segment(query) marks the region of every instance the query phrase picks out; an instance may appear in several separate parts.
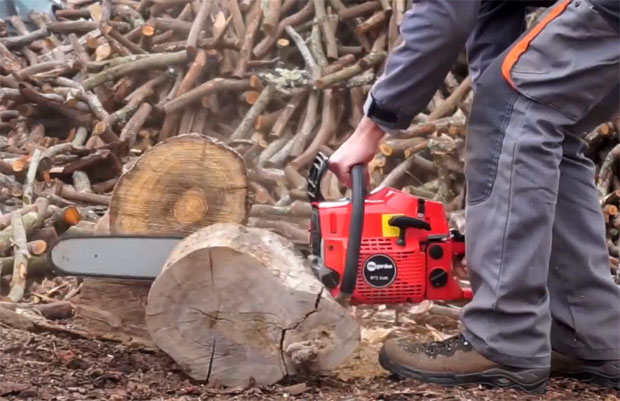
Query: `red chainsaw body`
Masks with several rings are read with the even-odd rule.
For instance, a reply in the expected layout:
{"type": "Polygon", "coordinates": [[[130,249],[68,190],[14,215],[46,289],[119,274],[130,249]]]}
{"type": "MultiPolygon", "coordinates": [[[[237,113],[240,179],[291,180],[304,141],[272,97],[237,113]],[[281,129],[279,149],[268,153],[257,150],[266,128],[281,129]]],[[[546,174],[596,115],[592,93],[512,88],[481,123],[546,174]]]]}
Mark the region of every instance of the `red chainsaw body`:
{"type": "MultiPolygon", "coordinates": [[[[463,239],[454,238],[447,223],[442,203],[422,199],[392,188],[384,188],[370,194],[365,198],[364,219],[356,285],[351,298],[351,304],[381,304],[416,303],[426,299],[433,300],[454,300],[471,298],[471,291],[460,287],[453,273],[453,256],[465,254],[465,245],[463,239]],[[431,230],[407,227],[404,231],[404,244],[399,239],[401,228],[389,225],[391,217],[402,215],[423,219],[430,225],[431,230]]],[[[320,230],[320,237],[323,241],[322,254],[324,266],[337,273],[341,280],[344,273],[352,203],[346,200],[333,202],[325,201],[312,204],[318,212],[318,219],[314,219],[312,230],[320,230]]],[[[340,285],[330,290],[334,296],[338,296],[340,285]]]]}

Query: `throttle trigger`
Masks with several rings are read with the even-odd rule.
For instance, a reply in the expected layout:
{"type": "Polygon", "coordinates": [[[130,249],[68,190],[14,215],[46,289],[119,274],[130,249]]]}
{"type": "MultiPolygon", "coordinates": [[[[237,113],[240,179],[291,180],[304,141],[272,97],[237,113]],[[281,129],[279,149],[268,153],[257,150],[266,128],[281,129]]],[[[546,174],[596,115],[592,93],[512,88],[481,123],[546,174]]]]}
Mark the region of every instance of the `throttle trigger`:
{"type": "Polygon", "coordinates": [[[430,231],[431,227],[429,223],[424,220],[408,216],[403,216],[401,215],[392,217],[389,221],[389,225],[399,228],[399,238],[396,243],[401,246],[405,246],[405,233],[407,228],[413,228],[422,229],[430,231]]]}

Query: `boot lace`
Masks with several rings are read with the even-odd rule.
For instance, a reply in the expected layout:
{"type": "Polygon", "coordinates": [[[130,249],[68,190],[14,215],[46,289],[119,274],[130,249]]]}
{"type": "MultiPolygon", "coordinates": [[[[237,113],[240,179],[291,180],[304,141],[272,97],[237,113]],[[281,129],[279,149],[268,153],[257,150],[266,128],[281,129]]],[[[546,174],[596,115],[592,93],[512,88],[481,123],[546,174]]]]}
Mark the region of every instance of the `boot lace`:
{"type": "Polygon", "coordinates": [[[427,355],[431,356],[443,355],[447,356],[453,354],[457,349],[466,350],[472,348],[468,341],[464,338],[462,334],[459,335],[451,337],[445,340],[432,342],[426,345],[424,351],[427,355]]]}

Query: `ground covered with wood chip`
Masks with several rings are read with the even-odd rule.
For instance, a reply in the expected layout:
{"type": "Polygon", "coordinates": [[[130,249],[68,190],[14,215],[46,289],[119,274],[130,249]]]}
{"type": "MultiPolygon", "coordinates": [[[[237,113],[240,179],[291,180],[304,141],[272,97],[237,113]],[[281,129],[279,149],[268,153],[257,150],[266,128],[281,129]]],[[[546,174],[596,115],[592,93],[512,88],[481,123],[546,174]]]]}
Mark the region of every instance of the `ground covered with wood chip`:
{"type": "MultiPolygon", "coordinates": [[[[214,383],[207,387],[190,381],[170,358],[161,351],[139,347],[128,347],[117,342],[86,339],[63,333],[27,331],[1,326],[0,350],[0,400],[171,400],[361,400],[499,400],[543,400],[552,401],[589,400],[616,401],[620,399],[613,391],[567,379],[552,379],[544,396],[531,396],[512,390],[495,390],[478,387],[459,387],[447,388],[394,378],[377,364],[377,353],[383,340],[389,336],[408,333],[418,341],[441,338],[458,330],[458,323],[452,318],[422,311],[423,304],[399,312],[398,325],[394,321],[396,311],[388,309],[358,310],[358,315],[364,322],[362,345],[351,360],[328,376],[290,377],[273,386],[253,386],[224,388],[214,383]]],[[[60,325],[70,326],[71,320],[59,320],[60,325]]]]}
{"type": "MultiPolygon", "coordinates": [[[[385,338],[406,332],[419,341],[440,340],[458,331],[457,308],[427,303],[393,309],[381,306],[356,310],[362,324],[362,344],[349,360],[326,376],[298,374],[270,386],[225,387],[211,381],[208,387],[190,382],[181,365],[150,342],[144,316],[148,284],[55,277],[48,256],[58,237],[110,234],[187,235],[217,222],[238,222],[276,232],[302,250],[310,249],[308,231],[312,210],[307,193],[309,168],[319,151],[329,156],[352,135],[363,116],[363,105],[371,87],[384,70],[388,54],[401,42],[398,29],[412,0],[191,0],[62,0],[56,8],[0,17],[0,401],[11,400],[468,400],[620,400],[616,393],[569,380],[552,380],[545,396],[529,397],[522,393],[474,388],[444,388],[393,378],[377,364],[378,351],[385,338]]],[[[463,229],[466,192],[462,161],[468,120],[474,96],[463,50],[430,101],[398,138],[386,136],[369,164],[370,188],[392,187],[415,196],[444,203],[451,228],[463,229]]],[[[587,155],[595,164],[595,183],[605,221],[610,273],[620,283],[620,118],[595,126],[583,137],[588,145],[587,155]]],[[[321,187],[326,200],[337,200],[351,193],[328,171],[321,187]]],[[[528,18],[529,23],[543,10],[537,9],[528,18]]]]}

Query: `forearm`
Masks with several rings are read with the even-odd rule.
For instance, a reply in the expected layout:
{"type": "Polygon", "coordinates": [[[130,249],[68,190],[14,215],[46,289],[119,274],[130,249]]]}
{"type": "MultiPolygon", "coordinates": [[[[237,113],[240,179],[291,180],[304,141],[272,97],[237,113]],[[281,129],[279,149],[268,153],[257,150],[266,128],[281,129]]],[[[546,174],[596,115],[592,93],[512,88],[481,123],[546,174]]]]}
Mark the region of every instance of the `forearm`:
{"type": "Polygon", "coordinates": [[[406,129],[415,115],[424,109],[445,77],[464,46],[468,36],[475,24],[480,4],[479,0],[457,1],[451,0],[422,0],[405,14],[401,27],[402,44],[394,48],[387,60],[384,73],[373,86],[364,105],[364,114],[388,132],[406,129]]]}

